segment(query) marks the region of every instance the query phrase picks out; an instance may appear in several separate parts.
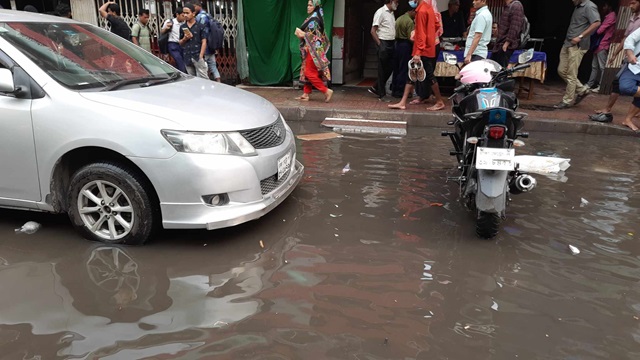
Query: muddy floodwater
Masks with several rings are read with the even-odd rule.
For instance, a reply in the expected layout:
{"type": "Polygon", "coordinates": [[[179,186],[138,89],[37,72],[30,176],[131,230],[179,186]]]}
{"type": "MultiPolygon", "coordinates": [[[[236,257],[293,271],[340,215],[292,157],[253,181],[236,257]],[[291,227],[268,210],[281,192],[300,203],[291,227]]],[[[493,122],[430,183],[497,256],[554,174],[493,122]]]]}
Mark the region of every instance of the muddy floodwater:
{"type": "MultiPolygon", "coordinates": [[[[405,137],[352,135],[328,140],[298,142],[298,158],[307,166],[303,182],[283,204],[261,219],[230,229],[215,231],[165,231],[144,247],[112,247],[82,240],[63,216],[0,209],[0,359],[517,359],[640,359],[640,150],[638,138],[534,133],[519,153],[553,155],[572,159],[564,178],[537,176],[538,186],[532,193],[514,196],[498,237],[490,241],[475,238],[473,217],[459,201],[457,184],[445,180],[455,174],[450,142],[435,130],[411,128],[405,137]],[[43,226],[33,235],[15,234],[14,229],[33,219],[43,226]],[[580,250],[574,256],[568,245],[580,250]]],[[[327,131],[315,123],[293,123],[296,134],[327,131]]]]}

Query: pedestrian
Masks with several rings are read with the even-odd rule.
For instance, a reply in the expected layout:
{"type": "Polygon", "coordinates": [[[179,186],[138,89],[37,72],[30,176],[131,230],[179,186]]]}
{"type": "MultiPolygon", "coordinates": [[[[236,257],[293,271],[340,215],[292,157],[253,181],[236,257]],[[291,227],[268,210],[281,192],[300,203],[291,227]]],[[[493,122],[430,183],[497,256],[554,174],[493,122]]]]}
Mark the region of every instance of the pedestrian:
{"type": "MultiPolygon", "coordinates": [[[[436,104],[426,109],[429,111],[436,111],[444,109],[445,105],[440,93],[439,87],[435,78],[434,69],[431,62],[436,55],[436,17],[433,8],[427,0],[418,0],[418,6],[416,9],[415,28],[414,41],[412,55],[413,55],[412,62],[417,63],[422,62],[424,69],[424,80],[431,88],[436,98],[436,104]]],[[[388,105],[388,108],[406,110],[406,103],[410,94],[413,92],[414,85],[410,80],[406,85],[402,99],[399,103],[388,105]]]]}
{"type": "Polygon", "coordinates": [[[398,0],[384,0],[384,5],[375,12],[370,33],[377,47],[378,63],[378,75],[376,84],[368,89],[369,92],[377,96],[381,100],[386,94],[386,84],[393,71],[393,56],[395,51],[396,23],[394,12],[398,6],[398,0]]]}
{"type": "MultiPolygon", "coordinates": [[[[191,2],[194,6],[196,13],[196,21],[201,24],[205,28],[206,34],[206,38],[209,39],[210,25],[211,25],[212,17],[209,13],[204,10],[202,6],[202,1],[196,0],[191,2]]],[[[212,49],[213,44],[208,44],[205,54],[205,60],[207,63],[209,71],[214,80],[221,83],[221,76],[217,67],[216,58],[216,53],[217,49],[212,49]]]]}
{"type": "Polygon", "coordinates": [[[443,26],[443,37],[448,38],[461,38],[466,29],[465,23],[464,16],[460,10],[460,0],[449,0],[448,5],[448,9],[442,12],[441,11],[441,15],[443,26]]]}
{"type": "Polygon", "coordinates": [[[175,67],[186,74],[187,72],[183,56],[183,48],[179,45],[180,35],[180,27],[184,22],[183,7],[179,6],[174,10],[174,18],[166,20],[161,31],[163,33],[170,32],[168,39],[168,51],[175,62],[175,67]]]}
{"type": "Polygon", "coordinates": [[[394,97],[401,98],[404,92],[404,89],[408,79],[408,63],[412,56],[413,43],[411,40],[411,33],[414,29],[415,9],[418,6],[415,0],[408,1],[411,9],[401,16],[396,21],[396,45],[393,60],[393,73],[391,90],[394,97]]]}
{"type": "Polygon", "coordinates": [[[151,31],[148,25],[150,14],[149,10],[145,9],[141,9],[138,14],[138,22],[134,24],[131,30],[132,36],[132,42],[137,45],[149,52],[151,52],[151,31]]]}
{"type": "MultiPolygon", "coordinates": [[[[590,115],[589,118],[594,121],[603,122],[611,122],[613,118],[611,111],[616,102],[620,94],[619,87],[619,76],[616,76],[612,84],[612,89],[607,106],[602,109],[597,109],[595,115],[590,115]]],[[[631,0],[628,5],[632,13],[629,20],[622,42],[623,45],[627,36],[636,30],[640,28],[640,0],[631,0]]],[[[619,46],[616,52],[611,56],[609,61],[611,61],[617,57],[624,46],[619,46]]],[[[626,65],[626,59],[624,59],[620,72],[623,70],[626,65]]]]}
{"type": "Polygon", "coordinates": [[[524,9],[520,0],[504,0],[505,5],[497,25],[497,31],[496,40],[492,52],[491,59],[495,61],[504,68],[508,67],[509,60],[516,49],[520,47],[520,36],[522,32],[522,27],[524,20],[524,9]]]}
{"type": "Polygon", "coordinates": [[[613,8],[611,0],[605,0],[601,8],[601,14],[604,15],[602,23],[597,29],[591,40],[592,42],[594,40],[594,36],[599,39],[599,43],[591,44],[591,48],[594,48],[592,64],[592,69],[590,77],[586,85],[593,93],[598,92],[604,71],[608,56],[612,38],[616,29],[616,11],[618,10],[613,8]]]}
{"type": "Polygon", "coordinates": [[[131,30],[127,24],[121,16],[121,11],[120,6],[113,1],[108,1],[99,8],[99,12],[102,17],[105,18],[110,25],[110,31],[115,34],[131,42],[131,30]]]}
{"type": "Polygon", "coordinates": [[[321,5],[321,0],[309,0],[307,4],[307,12],[309,16],[307,18],[300,27],[295,29],[295,34],[300,40],[300,48],[302,60],[300,74],[300,83],[304,83],[303,94],[295,99],[304,101],[308,101],[314,87],[325,95],[325,102],[330,102],[334,91],[326,87],[325,82],[331,81],[330,67],[330,63],[327,57],[330,44],[325,32],[323,13],[321,5]]]}
{"type": "Polygon", "coordinates": [[[72,13],[71,9],[69,5],[64,3],[59,3],[56,7],[54,11],[56,16],[63,17],[71,19],[72,17],[72,13]]]}
{"type": "Polygon", "coordinates": [[[619,82],[619,86],[620,94],[633,96],[632,104],[622,124],[628,127],[636,133],[640,132],[639,128],[634,124],[633,119],[636,115],[640,114],[640,64],[637,59],[640,55],[640,29],[636,29],[634,32],[627,36],[624,42],[624,50],[628,63],[623,69],[620,75],[619,82]]]}
{"type": "MultiPolygon", "coordinates": [[[[440,51],[440,38],[443,33],[443,27],[441,14],[438,10],[436,0],[425,0],[432,8],[434,12],[435,22],[436,27],[435,40],[435,57],[428,59],[431,63],[431,68],[435,70],[437,63],[437,59],[439,55],[440,51]]],[[[418,98],[411,101],[410,104],[415,105],[425,103],[432,95],[431,87],[431,83],[422,81],[416,84],[416,94],[418,98]]]]}
{"type": "Polygon", "coordinates": [[[493,20],[491,13],[487,5],[487,0],[473,0],[473,6],[476,10],[475,15],[472,22],[467,36],[464,54],[464,63],[467,64],[473,61],[484,59],[486,59],[488,54],[488,45],[491,40],[491,36],[493,20]]]}
{"type": "Polygon", "coordinates": [[[577,77],[580,64],[584,55],[589,48],[590,42],[590,35],[597,29],[601,22],[597,6],[589,0],[571,0],[575,6],[566,35],[565,41],[561,50],[558,71],[559,76],[566,82],[567,86],[562,101],[553,107],[557,109],[565,109],[578,104],[585,97],[589,94],[589,88],[581,83],[577,77]]]}
{"type": "Polygon", "coordinates": [[[186,21],[180,27],[180,38],[179,43],[183,48],[183,54],[187,73],[197,76],[204,79],[208,79],[208,69],[206,61],[204,59],[207,41],[204,26],[195,21],[195,8],[192,4],[188,4],[183,7],[183,13],[186,21]]]}

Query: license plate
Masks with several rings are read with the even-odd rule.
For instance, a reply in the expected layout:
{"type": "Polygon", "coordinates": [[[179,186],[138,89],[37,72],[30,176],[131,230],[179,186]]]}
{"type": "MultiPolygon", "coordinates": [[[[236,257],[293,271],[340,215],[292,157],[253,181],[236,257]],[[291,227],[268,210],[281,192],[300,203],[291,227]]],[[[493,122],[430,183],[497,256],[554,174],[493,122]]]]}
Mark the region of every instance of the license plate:
{"type": "Polygon", "coordinates": [[[509,171],[514,170],[514,164],[515,150],[513,149],[494,148],[478,147],[476,155],[476,169],[495,170],[507,170],[509,171]]]}
{"type": "Polygon", "coordinates": [[[288,153],[278,159],[277,166],[278,166],[278,170],[277,179],[281,179],[286,176],[290,169],[291,165],[291,154],[289,151],[288,153]]]}

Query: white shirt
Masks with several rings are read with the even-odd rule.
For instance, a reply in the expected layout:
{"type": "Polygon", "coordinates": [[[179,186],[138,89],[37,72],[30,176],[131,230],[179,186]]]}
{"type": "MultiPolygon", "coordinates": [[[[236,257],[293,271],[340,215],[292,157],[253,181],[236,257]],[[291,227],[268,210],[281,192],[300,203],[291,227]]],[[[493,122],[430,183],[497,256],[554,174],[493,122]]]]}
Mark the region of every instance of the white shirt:
{"type": "Polygon", "coordinates": [[[173,23],[169,36],[168,42],[174,42],[178,43],[179,42],[180,26],[182,23],[178,22],[176,18],[173,18],[173,19],[165,21],[163,28],[167,26],[165,25],[169,23],[169,21],[173,22],[173,23]]]}
{"type": "Polygon", "coordinates": [[[374,15],[373,20],[372,27],[377,25],[377,35],[380,40],[395,40],[395,17],[392,10],[389,9],[387,5],[383,5],[382,7],[378,9],[374,15]]]}

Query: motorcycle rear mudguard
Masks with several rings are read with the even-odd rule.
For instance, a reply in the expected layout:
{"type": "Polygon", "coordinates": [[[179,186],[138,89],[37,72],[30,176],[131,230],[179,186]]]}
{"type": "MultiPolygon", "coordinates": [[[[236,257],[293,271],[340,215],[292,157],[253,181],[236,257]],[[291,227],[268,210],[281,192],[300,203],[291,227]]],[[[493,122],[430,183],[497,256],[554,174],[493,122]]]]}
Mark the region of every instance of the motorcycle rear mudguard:
{"type": "Polygon", "coordinates": [[[508,171],[500,170],[477,170],[477,182],[476,205],[477,210],[489,213],[495,213],[504,216],[506,208],[508,186],[507,181],[508,171]]]}

